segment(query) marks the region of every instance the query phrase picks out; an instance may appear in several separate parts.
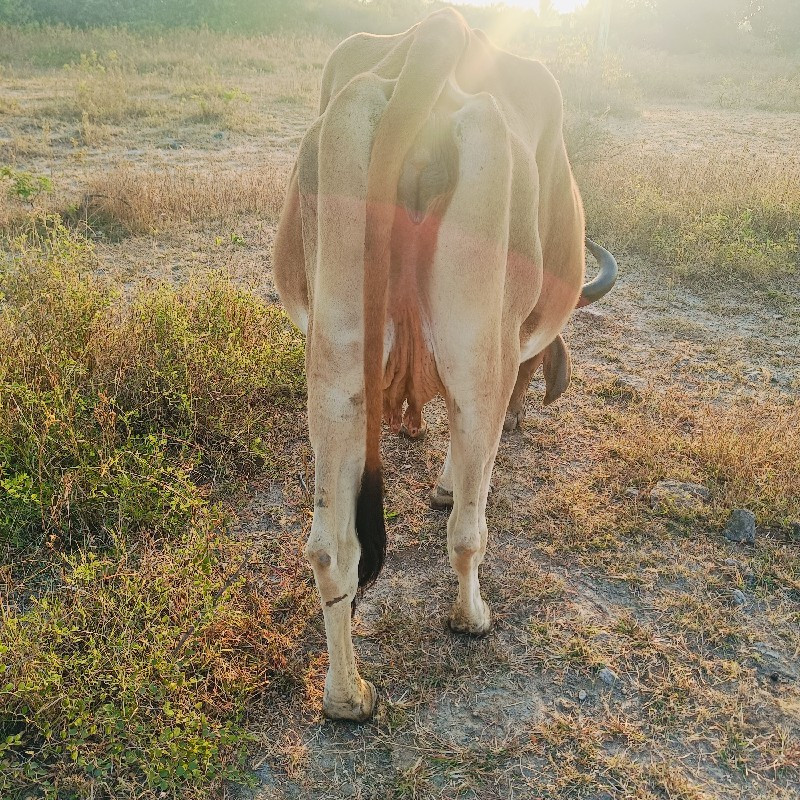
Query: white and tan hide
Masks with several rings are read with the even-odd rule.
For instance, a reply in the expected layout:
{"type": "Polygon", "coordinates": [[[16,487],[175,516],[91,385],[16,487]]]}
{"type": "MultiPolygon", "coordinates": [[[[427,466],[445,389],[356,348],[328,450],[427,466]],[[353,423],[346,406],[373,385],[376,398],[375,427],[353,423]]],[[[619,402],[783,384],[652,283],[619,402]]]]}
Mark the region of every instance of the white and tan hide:
{"type": "Polygon", "coordinates": [[[315,506],[307,553],[322,601],[330,660],[322,708],[329,717],[363,721],[373,713],[377,691],[357,673],[351,638],[351,605],[358,590],[375,581],[386,553],[380,458],[381,420],[415,438],[423,432],[422,406],[438,393],[446,400],[451,441],[431,502],[452,507],[447,528],[448,553],[459,583],[449,622],[453,630],[482,636],[490,630],[491,614],[480,593],[478,573],[487,545],[486,505],[491,473],[503,427],[514,427],[521,416],[523,398],[533,371],[543,363],[549,403],[562,393],[570,380],[569,356],[559,334],[580,298],[584,274],[584,218],[562,137],[562,101],[556,81],[542,64],[500,51],[450,8],[433,14],[402,35],[354,35],[331,54],[324,71],[319,116],[302,141],[276,237],[273,272],[281,298],[294,323],[307,335],[308,420],[315,461],[315,506]]]}

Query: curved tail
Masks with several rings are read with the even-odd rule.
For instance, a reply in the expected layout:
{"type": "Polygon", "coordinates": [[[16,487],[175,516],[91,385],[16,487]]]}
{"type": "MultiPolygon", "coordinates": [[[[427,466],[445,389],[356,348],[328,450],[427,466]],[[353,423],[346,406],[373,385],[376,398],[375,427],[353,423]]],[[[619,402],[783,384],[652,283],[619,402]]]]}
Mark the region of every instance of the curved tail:
{"type": "Polygon", "coordinates": [[[409,32],[413,39],[391,97],[378,124],[372,148],[367,181],[365,246],[364,251],[364,367],[366,422],[366,460],[356,507],[356,531],[361,547],[359,567],[359,588],[364,589],[375,581],[383,566],[386,549],[386,536],[383,506],[383,484],[380,449],[383,400],[384,336],[391,249],[391,237],[397,198],[397,187],[406,154],[425,124],[467,45],[470,31],[464,19],[451,8],[432,15],[409,32]]]}

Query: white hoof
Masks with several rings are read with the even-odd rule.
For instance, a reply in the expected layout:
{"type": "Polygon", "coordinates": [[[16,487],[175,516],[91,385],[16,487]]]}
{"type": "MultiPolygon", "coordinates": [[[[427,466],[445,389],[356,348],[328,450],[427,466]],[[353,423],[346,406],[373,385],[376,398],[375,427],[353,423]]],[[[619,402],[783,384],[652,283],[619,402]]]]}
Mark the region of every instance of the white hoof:
{"type": "Polygon", "coordinates": [[[335,698],[329,693],[326,687],[323,699],[323,713],[329,720],[347,720],[357,722],[364,722],[371,718],[375,710],[377,702],[377,690],[372,683],[359,678],[359,693],[356,697],[335,698]]]}
{"type": "Polygon", "coordinates": [[[460,606],[454,605],[449,616],[448,621],[450,629],[454,632],[479,637],[485,636],[490,632],[492,625],[492,618],[490,609],[488,605],[485,601],[481,600],[482,606],[482,613],[475,615],[467,615],[460,606]]]}

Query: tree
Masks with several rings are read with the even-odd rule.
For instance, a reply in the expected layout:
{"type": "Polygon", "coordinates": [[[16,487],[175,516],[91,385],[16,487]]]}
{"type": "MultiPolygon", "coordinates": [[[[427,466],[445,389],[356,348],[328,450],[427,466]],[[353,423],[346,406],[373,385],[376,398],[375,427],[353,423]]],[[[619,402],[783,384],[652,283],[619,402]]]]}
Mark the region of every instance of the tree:
{"type": "MultiPolygon", "coordinates": [[[[720,50],[735,46],[743,37],[741,23],[747,19],[752,0],[616,0],[614,7],[614,39],[628,43],[643,44],[676,52],[683,52],[705,49],[720,50]]],[[[604,12],[604,0],[590,0],[585,9],[584,20],[596,31],[604,12]]]]}
{"type": "Polygon", "coordinates": [[[783,52],[797,51],[800,47],[800,2],[796,0],[752,0],[748,19],[755,35],[770,42],[779,50],[783,52]]]}

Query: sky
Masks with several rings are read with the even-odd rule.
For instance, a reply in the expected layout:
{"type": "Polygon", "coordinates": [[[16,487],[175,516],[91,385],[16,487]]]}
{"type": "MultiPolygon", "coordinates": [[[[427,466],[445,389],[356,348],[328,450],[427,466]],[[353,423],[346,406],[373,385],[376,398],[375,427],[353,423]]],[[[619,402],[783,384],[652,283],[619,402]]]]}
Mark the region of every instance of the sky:
{"type": "MultiPolygon", "coordinates": [[[[584,5],[587,0],[553,0],[553,5],[558,11],[565,12],[571,12],[584,5]]],[[[499,0],[506,5],[538,11],[539,7],[539,0],[499,0]]],[[[455,4],[460,4],[467,3],[473,5],[491,5],[497,3],[498,0],[450,0],[455,4]]]]}

